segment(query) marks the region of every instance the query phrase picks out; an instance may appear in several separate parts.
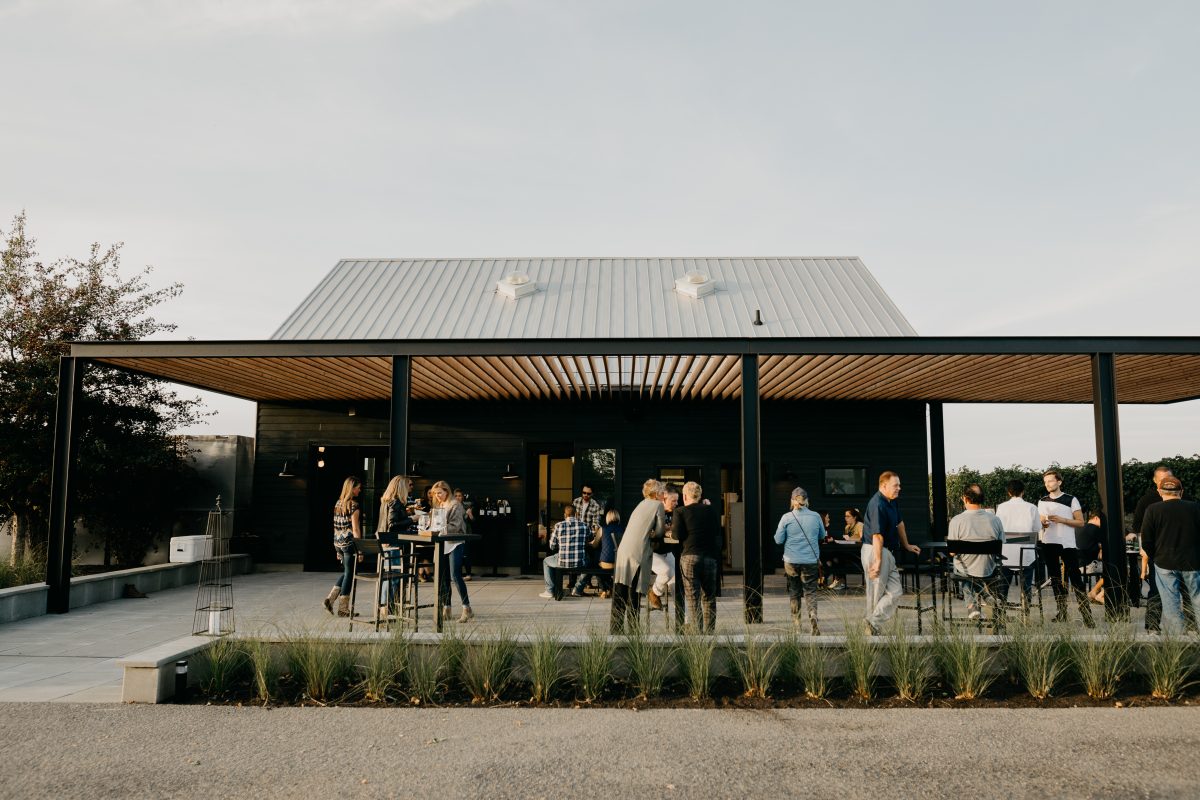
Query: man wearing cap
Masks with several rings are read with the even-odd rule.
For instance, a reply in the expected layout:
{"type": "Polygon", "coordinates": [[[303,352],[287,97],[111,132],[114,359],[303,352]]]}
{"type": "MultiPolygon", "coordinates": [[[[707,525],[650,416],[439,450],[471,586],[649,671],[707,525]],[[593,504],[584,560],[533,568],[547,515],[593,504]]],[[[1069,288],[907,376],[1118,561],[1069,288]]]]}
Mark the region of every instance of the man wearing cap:
{"type": "MultiPolygon", "coordinates": [[[[1163,502],[1159,490],[1163,480],[1173,477],[1173,472],[1168,466],[1160,464],[1155,467],[1152,477],[1153,483],[1138,501],[1133,515],[1132,530],[1134,535],[1140,534],[1143,528],[1146,511],[1153,505],[1163,502]]],[[[1150,577],[1147,583],[1146,610],[1144,621],[1144,627],[1147,632],[1159,632],[1162,608],[1158,588],[1154,575],[1153,562],[1144,570],[1150,577]]]]}
{"type": "Polygon", "coordinates": [[[920,554],[920,547],[909,543],[897,501],[901,487],[900,478],[895,472],[885,471],[879,477],[878,490],[868,503],[864,514],[861,558],[866,586],[867,614],[865,620],[867,632],[874,635],[879,633],[883,624],[893,616],[903,591],[895,556],[901,549],[916,554],[920,554]]]}
{"type": "Polygon", "coordinates": [[[1159,484],[1158,490],[1163,502],[1147,507],[1142,524],[1142,579],[1150,577],[1149,563],[1153,562],[1153,577],[1161,597],[1163,630],[1169,633],[1181,633],[1184,627],[1184,618],[1182,608],[1182,594],[1186,591],[1194,608],[1200,608],[1200,504],[1182,499],[1182,484],[1176,477],[1165,477],[1159,484]]]}
{"type": "Polygon", "coordinates": [[[784,546],[784,566],[791,604],[792,621],[795,626],[800,624],[801,603],[807,593],[808,611],[811,635],[819,635],[817,616],[817,585],[820,555],[819,546],[826,533],[825,527],[821,516],[808,508],[808,495],[805,489],[797,487],[791,492],[791,510],[781,517],[774,538],[775,542],[784,546]]]}

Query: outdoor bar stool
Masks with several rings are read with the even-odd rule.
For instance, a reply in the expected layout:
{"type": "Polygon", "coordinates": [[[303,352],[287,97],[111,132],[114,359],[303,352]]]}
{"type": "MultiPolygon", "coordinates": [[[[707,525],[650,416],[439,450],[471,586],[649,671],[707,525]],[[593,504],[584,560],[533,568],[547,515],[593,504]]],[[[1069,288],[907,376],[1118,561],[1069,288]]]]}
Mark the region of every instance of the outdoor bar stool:
{"type": "Polygon", "coordinates": [[[365,557],[362,561],[355,557],[349,606],[350,614],[350,630],[355,624],[372,625],[377,632],[381,625],[387,626],[390,616],[380,616],[380,605],[381,587],[389,586],[392,579],[399,576],[399,570],[394,570],[392,559],[384,557],[382,543],[377,539],[362,538],[355,540],[356,551],[365,557]],[[355,606],[360,581],[370,584],[371,590],[370,594],[372,610],[369,618],[356,619],[355,606]],[[366,564],[368,559],[374,558],[375,570],[367,571],[360,570],[360,564],[366,564]]]}
{"type": "Polygon", "coordinates": [[[650,631],[651,618],[654,613],[662,612],[665,630],[669,631],[671,624],[670,606],[669,599],[673,593],[669,591],[661,596],[661,609],[655,609],[650,605],[648,594],[642,596],[642,601],[645,606],[646,613],[645,630],[650,631]]]}
{"type": "Polygon", "coordinates": [[[903,589],[911,587],[916,602],[912,605],[899,605],[898,608],[917,611],[918,634],[923,633],[923,614],[937,611],[937,579],[944,567],[923,549],[921,554],[903,552],[897,564],[903,589]],[[923,599],[926,590],[922,588],[922,576],[928,576],[929,580],[928,588],[929,604],[924,604],[923,599]]]}
{"type": "Polygon", "coordinates": [[[947,556],[945,569],[948,582],[943,584],[943,620],[951,625],[960,624],[974,625],[982,632],[983,621],[982,612],[978,620],[955,620],[953,616],[953,598],[945,596],[949,587],[956,591],[965,585],[971,585],[993,610],[992,631],[997,634],[1003,626],[1007,602],[1006,597],[1000,597],[997,591],[999,583],[1003,583],[1007,592],[1007,584],[1003,570],[1003,542],[999,539],[988,541],[974,541],[947,539],[945,543],[947,556]],[[953,556],[960,555],[990,555],[1002,563],[991,577],[962,576],[953,571],[953,556]]]}

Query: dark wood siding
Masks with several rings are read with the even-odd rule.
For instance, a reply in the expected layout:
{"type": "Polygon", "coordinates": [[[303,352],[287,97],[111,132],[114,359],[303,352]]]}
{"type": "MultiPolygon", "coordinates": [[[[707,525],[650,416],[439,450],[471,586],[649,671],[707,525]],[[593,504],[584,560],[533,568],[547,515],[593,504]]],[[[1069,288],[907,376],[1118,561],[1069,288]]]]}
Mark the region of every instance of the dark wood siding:
{"type": "MultiPolygon", "coordinates": [[[[513,505],[513,520],[499,559],[504,566],[518,566],[524,562],[526,507],[527,454],[540,443],[573,443],[578,447],[614,447],[619,450],[620,508],[625,516],[640,497],[640,484],[662,465],[701,465],[708,495],[718,494],[720,466],[740,463],[740,406],[734,402],[642,402],[627,400],[565,402],[413,402],[409,460],[420,460],[429,479],[443,478],[479,497],[507,498],[513,505]],[[509,462],[519,468],[520,480],[501,480],[501,472],[509,462]]],[[[845,504],[865,504],[866,496],[824,498],[821,483],[823,466],[866,466],[871,485],[879,472],[889,468],[901,473],[905,488],[900,503],[913,540],[922,541],[928,534],[927,455],[924,404],[906,402],[872,403],[773,402],[763,404],[763,448],[767,494],[763,530],[767,568],[775,565],[773,534],[776,521],[786,510],[792,485],[808,488],[814,509],[831,511],[836,525],[845,504]]],[[[376,403],[359,405],[350,417],[344,403],[334,406],[261,404],[258,411],[254,498],[256,528],[267,544],[266,560],[288,563],[302,563],[309,532],[307,488],[312,466],[308,458],[311,446],[387,446],[387,406],[376,403]],[[286,459],[295,478],[277,477],[286,459]]]]}

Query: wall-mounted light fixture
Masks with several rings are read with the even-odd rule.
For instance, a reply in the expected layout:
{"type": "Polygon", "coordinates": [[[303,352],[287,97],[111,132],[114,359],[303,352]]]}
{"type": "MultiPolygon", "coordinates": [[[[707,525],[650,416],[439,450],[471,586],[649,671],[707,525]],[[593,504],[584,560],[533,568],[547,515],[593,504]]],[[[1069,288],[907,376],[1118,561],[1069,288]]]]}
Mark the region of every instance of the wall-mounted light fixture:
{"type": "Polygon", "coordinates": [[[408,477],[413,478],[423,478],[424,476],[421,465],[422,462],[418,461],[413,461],[408,473],[408,477]]]}
{"type": "Polygon", "coordinates": [[[354,406],[350,406],[348,410],[348,416],[352,417],[356,416],[356,409],[354,406]]]}
{"type": "Polygon", "coordinates": [[[317,462],[317,467],[323,469],[325,466],[325,460],[320,458],[317,462]]]}
{"type": "Polygon", "coordinates": [[[284,478],[291,478],[296,476],[289,470],[289,461],[285,460],[282,468],[278,475],[279,477],[284,478]]]}
{"type": "Polygon", "coordinates": [[[506,465],[501,478],[506,480],[511,479],[517,479],[520,477],[513,468],[513,465],[510,463],[506,465]]]}

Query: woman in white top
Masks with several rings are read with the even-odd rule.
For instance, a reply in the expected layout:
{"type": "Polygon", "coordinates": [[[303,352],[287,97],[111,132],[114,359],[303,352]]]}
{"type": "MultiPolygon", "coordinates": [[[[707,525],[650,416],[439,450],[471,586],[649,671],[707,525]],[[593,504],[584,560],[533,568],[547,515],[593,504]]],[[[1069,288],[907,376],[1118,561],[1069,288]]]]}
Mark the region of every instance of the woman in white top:
{"type": "MultiPolygon", "coordinates": [[[[431,488],[431,513],[430,532],[446,535],[465,534],[464,506],[455,501],[448,482],[438,481],[431,488]]],[[[438,588],[442,598],[444,616],[448,619],[451,615],[450,581],[453,581],[463,607],[459,622],[465,623],[474,617],[470,604],[467,588],[462,573],[462,563],[464,550],[462,541],[444,543],[444,555],[449,567],[448,574],[443,570],[441,584],[438,588]]]]}

